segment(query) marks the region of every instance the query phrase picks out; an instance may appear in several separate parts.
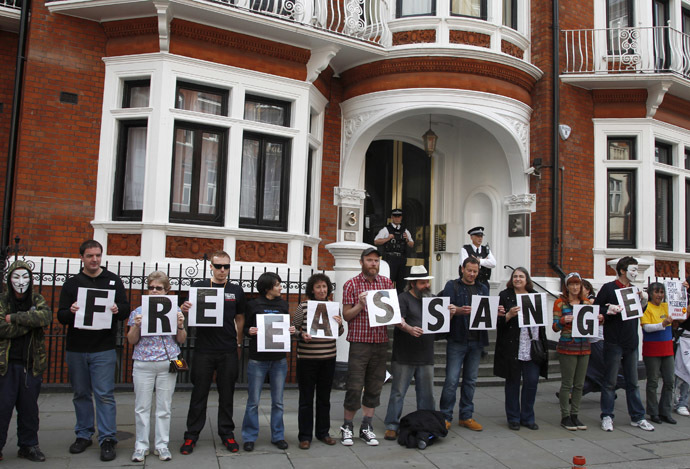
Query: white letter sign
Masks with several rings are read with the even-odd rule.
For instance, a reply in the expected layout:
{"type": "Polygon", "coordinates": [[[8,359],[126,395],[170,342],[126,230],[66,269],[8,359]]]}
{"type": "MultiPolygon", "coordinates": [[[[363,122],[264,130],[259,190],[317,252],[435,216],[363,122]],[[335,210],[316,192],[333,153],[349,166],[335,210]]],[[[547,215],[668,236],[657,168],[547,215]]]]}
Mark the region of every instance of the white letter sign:
{"type": "Polygon", "coordinates": [[[546,308],[547,302],[545,293],[533,293],[529,294],[517,294],[517,302],[521,309],[518,315],[518,321],[519,327],[546,326],[546,308]]]}
{"type": "Polygon", "coordinates": [[[162,295],[146,295],[142,297],[142,320],[140,332],[141,336],[166,335],[172,335],[177,334],[177,317],[178,305],[177,296],[173,295],[168,296],[162,295]]]}
{"type": "Polygon", "coordinates": [[[499,298],[498,296],[482,296],[474,295],[472,298],[470,320],[470,325],[469,329],[474,330],[492,330],[496,329],[497,325],[499,298]]]}
{"type": "Polygon", "coordinates": [[[287,314],[256,314],[258,332],[257,337],[257,352],[290,352],[290,336],[289,332],[290,322],[290,316],[287,314]]]}
{"type": "Polygon", "coordinates": [[[366,296],[368,315],[370,327],[383,326],[397,324],[401,324],[401,317],[399,304],[396,289],[391,290],[369,291],[366,296]]]}
{"type": "Polygon", "coordinates": [[[572,335],[573,338],[595,338],[598,334],[598,315],[599,307],[591,305],[574,305],[573,308],[572,335]]]}
{"type": "Polygon", "coordinates": [[[629,287],[627,288],[619,289],[615,291],[618,302],[623,308],[621,312],[622,320],[628,320],[641,317],[643,313],[637,287],[629,287]]]}
{"type": "Polygon", "coordinates": [[[447,309],[450,304],[450,297],[422,297],[422,329],[425,334],[446,333],[450,332],[450,311],[447,309]]]}
{"type": "Polygon", "coordinates": [[[110,329],[112,325],[112,320],[113,316],[111,308],[115,302],[115,290],[105,289],[96,289],[79,287],[77,295],[77,305],[79,309],[75,312],[74,327],[79,329],[98,330],[110,329]]]}
{"type": "Polygon", "coordinates": [[[337,338],[337,334],[339,327],[334,317],[339,315],[340,304],[338,302],[308,301],[307,308],[307,315],[306,328],[305,332],[309,334],[314,338],[324,338],[333,339],[337,338]]]}
{"type": "Polygon", "coordinates": [[[687,307],[687,292],[680,280],[666,280],[664,283],[666,294],[666,300],[669,309],[669,313],[673,319],[678,319],[682,320],[686,318],[686,312],[682,311],[687,307]]]}
{"type": "Polygon", "coordinates": [[[200,327],[223,327],[224,299],[224,289],[220,288],[204,287],[191,287],[189,290],[189,300],[192,305],[189,310],[188,315],[188,322],[189,326],[200,327]]]}

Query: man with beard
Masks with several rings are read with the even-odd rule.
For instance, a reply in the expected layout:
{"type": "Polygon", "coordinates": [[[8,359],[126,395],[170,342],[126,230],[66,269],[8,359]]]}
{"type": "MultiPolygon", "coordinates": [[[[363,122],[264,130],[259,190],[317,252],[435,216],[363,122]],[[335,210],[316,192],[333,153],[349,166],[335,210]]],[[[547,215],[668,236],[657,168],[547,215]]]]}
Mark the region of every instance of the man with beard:
{"type": "Polygon", "coordinates": [[[347,340],[350,344],[348,362],[348,371],[344,404],[344,423],[341,429],[341,443],[346,446],[353,445],[353,418],[361,406],[363,415],[359,436],[368,446],[375,446],[379,444],[372,426],[372,420],[375,409],[380,403],[380,395],[385,378],[388,340],[387,326],[372,327],[369,322],[366,298],[369,291],[389,290],[393,288],[392,282],[389,278],[378,275],[381,255],[376,248],[367,248],[361,253],[360,262],[362,269],[361,273],[346,282],[343,287],[343,317],[348,323],[347,340]]]}
{"type": "Polygon", "coordinates": [[[428,275],[424,266],[412,266],[410,276],[404,279],[408,281],[406,291],[398,296],[402,320],[395,328],[391,366],[392,370],[392,386],[385,420],[386,430],[384,438],[388,440],[396,440],[405,397],[407,390],[414,376],[415,383],[417,410],[434,410],[433,381],[434,347],[434,336],[430,334],[423,335],[422,322],[422,298],[430,296],[430,281],[433,277],[428,275]]]}

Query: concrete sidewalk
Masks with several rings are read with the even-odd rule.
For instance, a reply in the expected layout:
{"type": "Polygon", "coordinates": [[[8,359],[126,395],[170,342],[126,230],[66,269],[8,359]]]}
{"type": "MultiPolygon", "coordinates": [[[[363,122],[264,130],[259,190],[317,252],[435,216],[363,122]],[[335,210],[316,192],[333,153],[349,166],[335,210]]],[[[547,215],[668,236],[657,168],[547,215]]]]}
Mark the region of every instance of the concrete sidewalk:
{"type": "MultiPolygon", "coordinates": [[[[675,415],[678,425],[661,424],[651,433],[630,426],[623,390],[617,392],[615,432],[603,432],[599,426],[599,394],[590,394],[583,399],[579,418],[590,428],[586,431],[571,432],[561,428],[558,402],[555,396],[560,384],[541,382],[538,390],[536,412],[540,430],[534,431],[524,428],[517,432],[507,429],[502,387],[479,387],[475,396],[475,417],[485,428],[480,433],[453,425],[448,437],[423,451],[406,449],[394,442],[383,440],[385,415],[390,385],[383,386],[382,404],[376,411],[374,427],[381,443],[378,447],[368,447],[357,438],[353,447],[328,446],[316,440],[309,451],[299,450],[297,438],[297,413],[298,393],[295,389],[285,391],[285,414],[286,436],[290,448],[284,452],[271,445],[269,432],[270,398],[267,389],[262,393],[261,414],[261,432],[254,452],[231,454],[222,446],[216,434],[217,394],[213,391],[210,398],[208,420],[194,453],[188,456],[179,454],[190,393],[180,391],[174,395],[170,448],[173,454],[173,461],[161,462],[152,453],[143,464],[131,462],[135,433],[133,407],[134,395],[130,392],[117,394],[119,441],[116,460],[110,463],[101,463],[97,444],[80,455],[71,455],[67,449],[74,440],[74,414],[70,394],[42,394],[39,403],[41,411],[40,445],[48,460],[43,465],[18,459],[16,455],[16,425],[12,421],[1,467],[85,468],[137,466],[173,468],[297,468],[328,468],[335,464],[344,468],[482,468],[571,468],[573,455],[585,455],[588,468],[690,468],[690,418],[675,415]]],[[[343,391],[332,391],[331,436],[338,437],[342,414],[343,391]]],[[[240,440],[240,429],[246,401],[246,390],[237,390],[235,398],[236,437],[240,440]]],[[[415,409],[415,396],[411,387],[403,414],[415,409]]],[[[354,424],[357,431],[361,413],[354,424]]],[[[441,389],[437,387],[435,393],[438,399],[441,389]]],[[[644,381],[639,385],[644,396],[644,381]]]]}

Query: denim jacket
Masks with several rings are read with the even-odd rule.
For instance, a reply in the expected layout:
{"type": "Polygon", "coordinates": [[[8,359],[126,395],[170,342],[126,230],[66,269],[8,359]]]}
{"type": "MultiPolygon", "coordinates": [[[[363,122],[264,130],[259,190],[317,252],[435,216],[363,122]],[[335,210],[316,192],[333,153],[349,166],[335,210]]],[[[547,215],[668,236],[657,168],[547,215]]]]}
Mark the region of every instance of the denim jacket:
{"type": "MultiPolygon", "coordinates": [[[[445,286],[441,296],[450,297],[450,303],[456,306],[464,306],[471,305],[471,296],[465,284],[459,278],[457,279],[448,281],[445,286]]],[[[450,332],[447,339],[463,343],[468,343],[468,336],[470,321],[470,315],[456,315],[452,317],[450,324],[450,332]]],[[[482,283],[475,282],[475,286],[479,295],[488,297],[489,293],[488,287],[482,283]]],[[[488,332],[484,330],[479,331],[480,343],[483,346],[488,346],[488,332]]]]}

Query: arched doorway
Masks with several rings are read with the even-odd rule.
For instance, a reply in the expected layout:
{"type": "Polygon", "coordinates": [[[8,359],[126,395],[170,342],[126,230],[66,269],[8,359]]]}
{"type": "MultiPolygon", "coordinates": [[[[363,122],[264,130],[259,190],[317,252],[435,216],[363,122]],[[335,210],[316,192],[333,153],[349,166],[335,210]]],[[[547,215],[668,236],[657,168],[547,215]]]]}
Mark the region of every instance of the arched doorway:
{"type": "Polygon", "coordinates": [[[429,270],[430,240],[431,174],[431,160],[424,151],[415,145],[395,140],[378,140],[371,143],[366,153],[365,172],[365,189],[367,193],[364,206],[365,220],[363,238],[365,243],[374,244],[374,239],[379,230],[390,221],[390,213],[393,208],[401,208],[404,214],[403,224],[410,232],[415,242],[414,248],[409,248],[407,253],[408,267],[414,265],[424,265],[429,270]]]}

